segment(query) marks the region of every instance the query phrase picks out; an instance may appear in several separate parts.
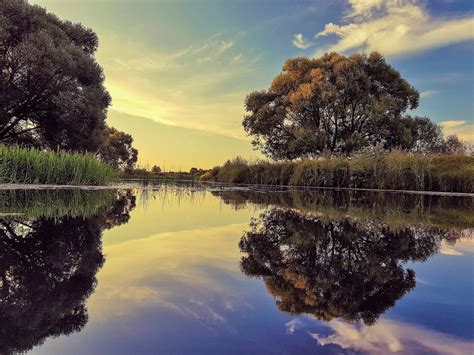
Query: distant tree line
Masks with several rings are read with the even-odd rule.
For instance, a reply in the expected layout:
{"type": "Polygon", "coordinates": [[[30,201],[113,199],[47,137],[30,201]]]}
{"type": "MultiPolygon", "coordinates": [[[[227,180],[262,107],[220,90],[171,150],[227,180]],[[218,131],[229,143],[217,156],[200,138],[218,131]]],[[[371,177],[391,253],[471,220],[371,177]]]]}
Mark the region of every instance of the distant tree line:
{"type": "Polygon", "coordinates": [[[9,144],[17,144],[45,149],[92,152],[116,168],[131,168],[137,160],[137,150],[132,147],[133,140],[131,136],[106,125],[107,109],[112,101],[104,85],[104,73],[94,56],[98,46],[98,37],[92,30],[80,24],[64,21],[40,7],[23,0],[1,0],[0,5],[0,143],[9,144]]]}
{"type": "Polygon", "coordinates": [[[281,73],[275,77],[269,89],[252,93],[246,97],[245,106],[248,112],[243,121],[244,130],[253,138],[253,145],[269,157],[276,159],[289,159],[317,156],[327,153],[347,156],[365,150],[377,148],[387,151],[398,149],[410,152],[429,154],[464,153],[465,145],[455,136],[444,137],[440,126],[426,117],[412,116],[404,114],[409,109],[414,109],[418,107],[420,96],[417,90],[401,77],[400,73],[387,63],[381,54],[374,52],[369,55],[359,54],[344,56],[337,53],[329,53],[315,59],[301,57],[287,60],[281,73]]]}

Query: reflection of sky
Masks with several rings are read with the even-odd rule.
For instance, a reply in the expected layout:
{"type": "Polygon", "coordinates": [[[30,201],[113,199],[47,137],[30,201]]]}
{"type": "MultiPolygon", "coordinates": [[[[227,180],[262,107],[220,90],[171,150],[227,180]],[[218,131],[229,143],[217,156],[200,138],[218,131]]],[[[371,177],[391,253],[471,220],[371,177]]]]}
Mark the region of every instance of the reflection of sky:
{"type": "Polygon", "coordinates": [[[451,247],[448,252],[431,257],[426,263],[410,265],[416,271],[418,283],[414,291],[410,292],[382,317],[376,325],[371,327],[349,324],[338,319],[325,324],[308,316],[294,317],[280,312],[275,305],[275,300],[268,294],[262,281],[245,277],[239,270],[240,253],[238,243],[252,216],[257,216],[260,210],[251,208],[236,211],[210,194],[201,195],[200,199],[170,199],[164,205],[162,193],[149,199],[146,209],[138,200],[138,207],[132,212],[129,224],[112,229],[103,235],[106,263],[98,273],[98,288],[88,301],[89,321],[82,332],[49,340],[34,352],[47,354],[216,353],[300,353],[314,351],[321,353],[367,352],[374,353],[398,352],[403,353],[437,352],[455,354],[467,354],[473,345],[472,303],[472,243],[467,239],[451,247]]]}

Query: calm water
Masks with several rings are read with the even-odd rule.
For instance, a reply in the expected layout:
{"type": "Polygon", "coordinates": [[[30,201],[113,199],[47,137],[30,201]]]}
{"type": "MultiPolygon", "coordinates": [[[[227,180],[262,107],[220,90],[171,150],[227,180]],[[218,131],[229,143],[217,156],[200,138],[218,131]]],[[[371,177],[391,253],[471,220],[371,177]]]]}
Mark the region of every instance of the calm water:
{"type": "Polygon", "coordinates": [[[385,353],[418,354],[470,354],[474,348],[473,299],[474,199],[367,193],[296,191],[256,191],[177,186],[138,187],[107,191],[46,191],[32,190],[0,191],[0,353],[30,352],[37,354],[292,354],[312,353],[331,354],[385,353]]]}

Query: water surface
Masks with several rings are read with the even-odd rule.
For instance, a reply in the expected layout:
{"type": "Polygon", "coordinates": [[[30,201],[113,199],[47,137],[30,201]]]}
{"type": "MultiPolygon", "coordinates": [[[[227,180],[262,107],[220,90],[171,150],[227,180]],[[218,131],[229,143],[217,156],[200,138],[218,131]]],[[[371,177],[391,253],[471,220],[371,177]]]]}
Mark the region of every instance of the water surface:
{"type": "Polygon", "coordinates": [[[338,191],[279,191],[159,185],[115,190],[86,191],[82,190],[0,190],[0,353],[30,352],[41,354],[196,354],[250,353],[261,354],[340,353],[467,354],[473,351],[473,229],[474,225],[473,198],[338,191]]]}

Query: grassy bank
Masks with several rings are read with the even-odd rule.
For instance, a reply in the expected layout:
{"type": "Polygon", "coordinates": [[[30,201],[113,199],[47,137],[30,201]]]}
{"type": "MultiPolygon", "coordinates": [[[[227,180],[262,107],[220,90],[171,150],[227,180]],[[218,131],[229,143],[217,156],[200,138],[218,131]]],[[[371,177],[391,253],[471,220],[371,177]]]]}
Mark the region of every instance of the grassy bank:
{"type": "Polygon", "coordinates": [[[117,177],[117,172],[110,167],[87,154],[60,152],[44,152],[34,149],[24,148],[17,146],[8,146],[0,145],[0,183],[54,184],[63,185],[69,184],[74,185],[100,185],[109,183],[117,177]]]}
{"type": "Polygon", "coordinates": [[[349,159],[343,158],[329,158],[318,160],[303,160],[295,162],[283,162],[273,163],[264,161],[251,163],[239,158],[228,161],[221,167],[216,167],[201,176],[201,181],[212,181],[216,182],[265,185],[280,185],[318,187],[332,187],[407,190],[457,192],[474,192],[474,157],[456,155],[436,156],[407,155],[397,152],[389,154],[362,158],[349,159]]]}

